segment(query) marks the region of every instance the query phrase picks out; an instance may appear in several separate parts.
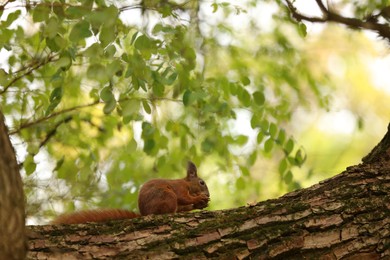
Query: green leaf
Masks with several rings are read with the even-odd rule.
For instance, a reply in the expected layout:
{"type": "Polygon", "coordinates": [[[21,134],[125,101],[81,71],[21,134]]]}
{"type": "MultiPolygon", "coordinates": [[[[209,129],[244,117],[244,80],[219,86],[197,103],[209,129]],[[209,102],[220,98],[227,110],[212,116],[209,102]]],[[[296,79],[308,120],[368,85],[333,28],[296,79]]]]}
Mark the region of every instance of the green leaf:
{"type": "Polygon", "coordinates": [[[49,38],[53,38],[59,33],[60,25],[58,19],[53,16],[51,17],[50,17],[45,28],[45,36],[49,38]]]}
{"type": "Polygon", "coordinates": [[[90,30],[90,25],[87,21],[83,20],[74,25],[70,33],[69,38],[72,42],[77,43],[81,40],[85,40],[84,39],[89,37],[92,36],[92,32],[90,30]]]}
{"type": "Polygon", "coordinates": [[[155,128],[148,122],[143,122],[142,125],[142,137],[146,139],[151,139],[149,138],[153,136],[155,132],[155,128]]]}
{"type": "Polygon", "coordinates": [[[235,143],[241,146],[245,145],[248,141],[248,136],[242,135],[240,135],[235,138],[235,143]]]}
{"type": "Polygon", "coordinates": [[[306,159],[306,155],[304,155],[302,154],[302,150],[300,149],[296,152],[295,159],[295,160],[297,164],[297,166],[302,166],[302,165],[305,161],[306,159]]]}
{"type": "Polygon", "coordinates": [[[54,38],[45,38],[47,46],[51,49],[50,50],[57,52],[67,47],[67,41],[60,35],[58,34],[54,36],[54,38]]]}
{"type": "Polygon", "coordinates": [[[279,132],[277,139],[278,143],[281,145],[284,143],[286,136],[285,130],[284,129],[280,129],[279,132]]]}
{"type": "Polygon", "coordinates": [[[62,85],[61,87],[57,87],[51,92],[50,99],[51,102],[55,102],[59,100],[61,100],[63,94],[63,90],[62,85]]]}
{"type": "Polygon", "coordinates": [[[71,6],[66,9],[65,14],[66,14],[68,19],[79,19],[83,17],[83,16],[89,12],[85,7],[81,6],[71,6]]]}
{"type": "Polygon", "coordinates": [[[243,175],[244,176],[248,176],[246,177],[250,176],[250,173],[247,167],[241,166],[239,166],[240,170],[243,175]]]}
{"type": "Polygon", "coordinates": [[[283,178],[285,183],[287,184],[291,184],[293,179],[293,175],[291,171],[289,171],[285,174],[284,178],[283,178]]]}
{"type": "Polygon", "coordinates": [[[87,72],[87,77],[90,79],[96,80],[102,82],[104,82],[108,80],[107,74],[106,73],[106,69],[103,65],[99,64],[93,64],[89,66],[87,72]]]}
{"type": "Polygon", "coordinates": [[[211,139],[211,137],[210,139],[209,137],[205,139],[201,144],[201,148],[204,153],[208,153],[212,152],[215,146],[215,144],[211,139]]]}
{"type": "Polygon", "coordinates": [[[155,82],[155,83],[152,88],[153,92],[153,94],[157,96],[158,97],[162,97],[164,95],[165,87],[163,84],[155,82]]]}
{"type": "Polygon", "coordinates": [[[252,94],[252,95],[256,104],[260,106],[264,105],[265,101],[265,97],[263,93],[258,91],[257,91],[252,94]]]}
{"type": "Polygon", "coordinates": [[[144,110],[147,114],[151,114],[152,110],[151,112],[151,108],[149,104],[146,100],[143,100],[142,102],[144,110]]]}
{"type": "Polygon", "coordinates": [[[103,25],[107,27],[112,27],[113,31],[114,30],[116,29],[114,27],[117,21],[119,12],[118,13],[118,9],[114,6],[112,5],[108,7],[98,8],[94,12],[90,12],[86,15],[86,19],[90,22],[93,28],[98,28],[103,25]]]}
{"type": "Polygon", "coordinates": [[[84,52],[84,54],[86,57],[95,58],[100,58],[103,54],[103,50],[102,46],[98,43],[93,43],[92,45],[87,48],[84,52]]]}
{"type": "Polygon", "coordinates": [[[294,143],[292,139],[289,139],[285,145],[284,148],[286,154],[288,155],[292,152],[294,147],[294,143]]]}
{"type": "Polygon", "coordinates": [[[298,24],[298,32],[300,36],[304,38],[305,37],[307,36],[307,29],[305,24],[301,22],[301,23],[298,24]]]}
{"type": "Polygon", "coordinates": [[[277,127],[275,123],[271,123],[269,129],[269,133],[271,137],[275,138],[277,131],[277,127]]]}
{"type": "Polygon", "coordinates": [[[113,99],[105,103],[103,110],[104,113],[106,114],[110,114],[116,107],[117,103],[115,99],[113,99]]]}
{"type": "Polygon", "coordinates": [[[270,138],[266,140],[264,144],[264,150],[266,153],[270,153],[272,150],[274,143],[273,139],[271,138],[270,138]]]}
{"type": "Polygon", "coordinates": [[[137,37],[139,33],[138,31],[134,33],[131,39],[130,45],[134,45],[133,44],[137,37]]]}
{"type": "Polygon", "coordinates": [[[261,118],[257,113],[253,113],[252,117],[250,122],[252,129],[255,129],[259,127],[260,126],[261,118]]]}
{"type": "MultiPolygon", "coordinates": [[[[60,87],[56,87],[51,93],[50,98],[50,103],[45,113],[46,117],[47,116],[58,106],[61,101],[63,93],[63,88],[62,86],[58,86],[60,87]]],[[[62,79],[60,79],[58,84],[61,85],[62,85],[62,79]]],[[[56,81],[55,79],[54,81],[56,81]]]]}
{"type": "Polygon", "coordinates": [[[143,149],[146,154],[151,154],[154,147],[155,147],[155,143],[154,139],[147,139],[147,141],[146,139],[144,143],[144,147],[143,149]]]}
{"type": "Polygon", "coordinates": [[[257,151],[255,150],[249,157],[247,161],[247,165],[252,166],[254,165],[257,159],[257,151]]]}
{"type": "Polygon", "coordinates": [[[245,76],[241,78],[241,81],[244,86],[246,86],[250,84],[250,79],[246,76],[245,76]]]}
{"type": "Polygon", "coordinates": [[[212,10],[213,13],[217,12],[218,8],[218,4],[216,3],[211,4],[212,8],[213,6],[213,12],[212,10]]]}
{"type": "Polygon", "coordinates": [[[8,74],[4,69],[0,69],[0,85],[4,85],[3,86],[7,84],[8,82],[8,74]]]}
{"type": "Polygon", "coordinates": [[[56,61],[55,65],[61,68],[65,68],[69,67],[72,63],[72,62],[71,58],[67,55],[62,56],[58,61],[56,61]]]}
{"type": "Polygon", "coordinates": [[[142,54],[145,59],[149,59],[151,56],[151,52],[154,47],[153,41],[145,35],[141,35],[136,39],[134,44],[135,48],[139,50],[142,54]]]}
{"type": "Polygon", "coordinates": [[[34,160],[34,156],[30,154],[28,154],[23,164],[23,166],[27,175],[29,176],[30,175],[36,170],[36,164],[34,160]]]}
{"type": "Polygon", "coordinates": [[[151,40],[145,35],[142,35],[138,37],[135,42],[134,45],[136,49],[141,50],[150,49],[153,45],[151,40]]]}
{"type": "Polygon", "coordinates": [[[184,106],[189,106],[192,102],[193,98],[192,100],[191,97],[192,92],[191,91],[187,89],[184,93],[183,96],[183,102],[184,106]]]}
{"type": "Polygon", "coordinates": [[[115,98],[112,92],[112,88],[110,87],[105,87],[101,90],[100,94],[100,98],[105,102],[109,102],[115,99],[115,98]]]}
{"type": "Polygon", "coordinates": [[[104,52],[105,57],[109,59],[114,57],[115,54],[117,50],[116,49],[115,45],[111,45],[107,47],[104,52]]]}
{"type": "Polygon", "coordinates": [[[64,162],[65,155],[64,157],[63,155],[61,159],[57,161],[55,168],[54,167],[53,171],[56,171],[60,169],[64,162]]]}
{"type": "Polygon", "coordinates": [[[122,115],[123,117],[134,116],[134,115],[139,113],[140,106],[140,102],[138,100],[134,99],[129,99],[131,100],[128,100],[120,102],[120,105],[122,109],[122,115]]]}
{"type": "Polygon", "coordinates": [[[100,97],[97,89],[92,89],[89,94],[89,95],[94,101],[98,101],[100,97]]]}
{"type": "Polygon", "coordinates": [[[1,25],[2,25],[3,28],[9,27],[20,15],[21,14],[21,10],[15,10],[17,11],[8,14],[6,21],[3,21],[1,25]]]}
{"type": "Polygon", "coordinates": [[[178,74],[175,72],[174,72],[167,78],[166,79],[165,83],[168,85],[172,85],[175,81],[177,78],[178,74]]]}
{"type": "Polygon", "coordinates": [[[115,41],[116,37],[116,33],[115,28],[110,27],[106,26],[103,26],[101,30],[99,35],[99,39],[102,44],[103,47],[107,47],[106,46],[114,41],[115,41]]]}
{"type": "Polygon", "coordinates": [[[50,5],[49,5],[45,3],[41,4],[38,4],[33,10],[33,22],[42,22],[48,19],[51,11],[50,5]]]}
{"type": "Polygon", "coordinates": [[[122,65],[120,61],[116,59],[109,64],[108,65],[106,69],[106,74],[108,78],[112,78],[116,75],[121,75],[122,67],[122,65]]]}
{"type": "Polygon", "coordinates": [[[264,135],[262,131],[259,131],[257,135],[257,143],[260,144],[264,138],[264,135]]]}
{"type": "Polygon", "coordinates": [[[238,98],[242,104],[246,107],[249,107],[251,104],[251,96],[248,91],[241,87],[240,86],[238,94],[238,98]]]}
{"type": "Polygon", "coordinates": [[[282,159],[279,164],[278,170],[280,175],[283,176],[283,175],[287,169],[288,165],[288,163],[286,159],[282,159]]]}

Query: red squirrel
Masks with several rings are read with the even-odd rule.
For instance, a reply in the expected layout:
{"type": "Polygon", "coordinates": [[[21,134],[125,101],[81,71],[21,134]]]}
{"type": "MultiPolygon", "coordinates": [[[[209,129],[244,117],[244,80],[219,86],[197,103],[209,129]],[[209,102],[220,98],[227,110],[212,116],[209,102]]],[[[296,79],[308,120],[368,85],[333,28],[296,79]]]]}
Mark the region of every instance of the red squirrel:
{"type": "Polygon", "coordinates": [[[127,210],[119,209],[88,210],[61,215],[54,220],[51,224],[77,224],[91,222],[103,222],[111,220],[130,219],[153,214],[163,214],[190,211],[194,209],[202,209],[207,207],[210,197],[208,187],[204,181],[197,176],[197,169],[194,163],[188,161],[187,170],[187,175],[185,178],[172,180],[168,179],[153,179],[145,183],[140,190],[138,200],[139,214],[127,210]]]}

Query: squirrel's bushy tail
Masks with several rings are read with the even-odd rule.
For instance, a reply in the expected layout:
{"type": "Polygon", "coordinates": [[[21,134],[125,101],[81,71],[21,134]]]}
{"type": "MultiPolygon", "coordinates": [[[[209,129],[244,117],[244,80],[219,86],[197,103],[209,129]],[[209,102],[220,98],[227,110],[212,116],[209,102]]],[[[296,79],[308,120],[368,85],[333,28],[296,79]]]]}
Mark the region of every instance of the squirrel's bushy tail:
{"type": "Polygon", "coordinates": [[[131,219],[140,217],[140,214],[135,213],[127,210],[119,209],[99,209],[95,210],[89,210],[76,212],[68,214],[64,214],[59,216],[50,223],[53,224],[79,224],[91,222],[103,222],[111,220],[131,219]]]}

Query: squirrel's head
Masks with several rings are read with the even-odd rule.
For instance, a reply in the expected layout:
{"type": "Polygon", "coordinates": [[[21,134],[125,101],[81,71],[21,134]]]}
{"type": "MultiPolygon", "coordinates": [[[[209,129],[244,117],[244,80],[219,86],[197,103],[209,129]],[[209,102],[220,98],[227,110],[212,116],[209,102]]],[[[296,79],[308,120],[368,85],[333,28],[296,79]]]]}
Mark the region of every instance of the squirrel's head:
{"type": "Polygon", "coordinates": [[[209,197],[210,196],[208,188],[204,180],[198,177],[197,174],[197,168],[193,162],[189,161],[187,165],[187,177],[185,178],[189,183],[190,181],[190,194],[204,194],[208,196],[209,197]]]}

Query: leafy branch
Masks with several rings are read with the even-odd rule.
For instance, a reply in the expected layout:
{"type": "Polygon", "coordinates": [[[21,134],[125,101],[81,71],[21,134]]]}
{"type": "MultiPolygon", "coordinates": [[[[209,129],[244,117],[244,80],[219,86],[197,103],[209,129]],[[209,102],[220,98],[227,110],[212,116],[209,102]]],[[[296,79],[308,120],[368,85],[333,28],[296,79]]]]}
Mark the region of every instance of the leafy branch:
{"type": "MultiPolygon", "coordinates": [[[[104,104],[105,102],[98,100],[91,103],[72,107],[55,112],[47,116],[45,116],[36,120],[24,123],[20,125],[20,127],[14,130],[9,132],[10,135],[18,134],[21,130],[35,126],[48,120],[64,114],[65,114],[82,109],[95,106],[100,104],[104,104]]],[[[153,97],[148,99],[144,98],[140,98],[140,100],[158,101],[159,100],[169,101],[176,102],[182,102],[184,101],[178,99],[162,98],[153,97]]],[[[124,101],[138,99],[136,98],[132,98],[126,97],[128,98],[123,98],[118,100],[117,102],[122,102],[124,101]]]]}
{"type": "Polygon", "coordinates": [[[24,72],[15,77],[6,85],[4,87],[1,91],[0,89],[0,95],[4,94],[14,83],[28,75],[29,75],[38,69],[47,64],[53,61],[56,61],[56,56],[54,55],[50,56],[49,56],[45,59],[43,59],[36,63],[28,67],[24,67],[13,73],[18,73],[22,71],[24,71],[24,72]]]}
{"type": "Polygon", "coordinates": [[[376,17],[380,15],[384,15],[384,12],[382,12],[378,15],[374,15],[368,16],[366,20],[359,19],[346,17],[331,11],[324,4],[321,0],[315,0],[322,14],[320,17],[315,17],[306,15],[301,13],[297,9],[290,0],[286,0],[287,6],[291,13],[292,17],[298,21],[306,21],[310,22],[317,23],[333,22],[345,25],[351,28],[356,30],[365,29],[373,31],[377,33],[382,37],[390,42],[390,26],[384,23],[380,23],[376,17]]]}

